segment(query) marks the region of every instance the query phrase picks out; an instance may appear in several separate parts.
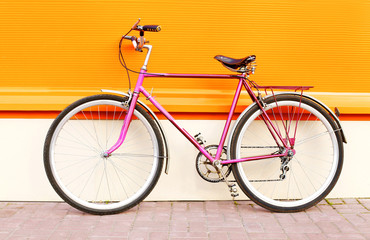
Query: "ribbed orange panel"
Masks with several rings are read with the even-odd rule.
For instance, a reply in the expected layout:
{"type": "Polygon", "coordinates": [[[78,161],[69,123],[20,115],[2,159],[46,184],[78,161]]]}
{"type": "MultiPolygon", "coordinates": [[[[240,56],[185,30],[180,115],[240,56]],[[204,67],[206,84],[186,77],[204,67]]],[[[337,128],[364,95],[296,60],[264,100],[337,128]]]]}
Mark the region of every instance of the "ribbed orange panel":
{"type": "MultiPolygon", "coordinates": [[[[147,33],[146,37],[154,47],[148,70],[154,72],[193,73],[229,73],[212,57],[219,54],[237,58],[253,54],[257,55],[258,69],[252,79],[263,85],[315,85],[314,92],[338,92],[363,93],[370,92],[370,3],[365,0],[321,0],[293,1],[271,0],[226,1],[204,0],[190,1],[148,0],[136,1],[52,0],[14,0],[0,2],[0,88],[22,88],[96,90],[103,88],[110,88],[121,90],[127,89],[127,78],[124,70],[118,62],[118,42],[138,18],[142,18],[142,24],[160,24],[163,30],[158,33],[147,33]]],[[[154,78],[146,81],[145,86],[149,89],[188,89],[232,91],[235,87],[235,80],[167,79],[154,78]]],[[[124,46],[125,58],[129,67],[138,71],[146,54],[134,52],[128,41],[124,46]]],[[[185,106],[179,104],[179,111],[188,111],[185,106]]],[[[342,104],[338,98],[338,108],[342,104]]],[[[137,77],[133,73],[132,80],[137,77]]]]}

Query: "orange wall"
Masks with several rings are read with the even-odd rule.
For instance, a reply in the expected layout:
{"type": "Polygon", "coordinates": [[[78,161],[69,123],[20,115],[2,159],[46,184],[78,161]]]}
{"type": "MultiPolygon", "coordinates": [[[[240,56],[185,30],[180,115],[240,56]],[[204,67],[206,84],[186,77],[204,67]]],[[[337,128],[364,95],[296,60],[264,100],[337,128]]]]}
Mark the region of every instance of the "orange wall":
{"type": "MultiPolygon", "coordinates": [[[[335,92],[370,93],[370,3],[364,0],[329,0],[285,1],[277,0],[219,1],[215,0],[177,1],[160,0],[156,1],[116,0],[107,1],[89,0],[24,0],[0,1],[0,108],[10,110],[12,103],[6,93],[13,92],[36,92],[39,102],[43,102],[43,96],[56,94],[52,91],[44,93],[44,89],[87,90],[95,91],[105,87],[124,91],[127,87],[125,71],[118,62],[118,43],[121,37],[140,16],[143,24],[160,24],[163,30],[158,33],[150,33],[146,35],[154,47],[148,70],[155,72],[206,73],[229,73],[212,57],[218,54],[239,58],[252,54],[257,55],[258,68],[252,79],[262,85],[315,85],[314,92],[335,92]],[[40,88],[44,94],[37,95],[40,88]]],[[[159,91],[169,88],[197,89],[201,92],[205,89],[228,91],[234,90],[235,82],[222,80],[176,79],[164,79],[154,78],[147,81],[145,85],[149,90],[153,87],[159,91]]],[[[125,49],[126,61],[131,68],[139,69],[145,55],[133,51],[127,42],[125,49]]],[[[54,108],[59,110],[59,105],[54,108]]]]}

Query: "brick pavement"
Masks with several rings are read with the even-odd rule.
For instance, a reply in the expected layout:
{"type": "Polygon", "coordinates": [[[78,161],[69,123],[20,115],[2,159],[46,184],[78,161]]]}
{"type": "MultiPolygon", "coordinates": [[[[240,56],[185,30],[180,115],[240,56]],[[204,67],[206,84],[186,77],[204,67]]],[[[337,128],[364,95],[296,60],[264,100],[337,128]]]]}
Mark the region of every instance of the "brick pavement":
{"type": "Polygon", "coordinates": [[[200,240],[205,239],[239,240],[244,239],[334,239],[370,239],[370,199],[329,199],[304,212],[287,214],[270,212],[261,208],[250,201],[217,201],[195,202],[144,202],[129,211],[120,214],[107,216],[96,216],[83,213],[64,203],[46,202],[0,202],[0,239],[123,239],[145,239],[154,240],[169,239],[173,240],[186,239],[200,240]]]}

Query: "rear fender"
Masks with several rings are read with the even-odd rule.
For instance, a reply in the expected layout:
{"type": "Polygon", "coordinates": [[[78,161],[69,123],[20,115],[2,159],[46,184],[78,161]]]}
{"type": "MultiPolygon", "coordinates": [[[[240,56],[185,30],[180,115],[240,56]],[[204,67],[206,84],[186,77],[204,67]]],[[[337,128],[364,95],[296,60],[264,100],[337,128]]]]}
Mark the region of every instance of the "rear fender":
{"type": "MultiPolygon", "coordinates": [[[[308,95],[302,95],[302,97],[306,98],[316,103],[322,107],[328,112],[335,122],[337,126],[340,131],[341,136],[344,143],[347,143],[339,118],[335,115],[333,111],[320,101],[308,95]]],[[[254,102],[245,109],[240,115],[235,122],[231,131],[229,135],[228,143],[227,147],[231,145],[232,137],[234,134],[236,127],[240,121],[243,116],[253,107],[257,104],[254,102]]],[[[301,94],[300,93],[292,92],[280,92],[282,93],[277,93],[273,95],[268,95],[263,98],[263,99],[267,99],[267,98],[279,95],[296,95],[301,96],[301,94]]],[[[231,149],[227,148],[227,158],[230,159],[230,150],[231,149]]]]}

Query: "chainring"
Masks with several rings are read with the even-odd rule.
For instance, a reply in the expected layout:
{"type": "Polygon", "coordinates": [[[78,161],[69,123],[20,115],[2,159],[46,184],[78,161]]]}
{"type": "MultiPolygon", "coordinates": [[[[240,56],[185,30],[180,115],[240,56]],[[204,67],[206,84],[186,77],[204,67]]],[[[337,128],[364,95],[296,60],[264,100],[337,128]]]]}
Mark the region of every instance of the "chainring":
{"type": "MultiPolygon", "coordinates": [[[[220,182],[224,180],[224,179],[220,171],[214,167],[212,163],[200,152],[198,153],[196,160],[196,169],[201,178],[209,182],[214,183],[220,182]]],[[[210,145],[205,147],[205,148],[212,157],[215,157],[217,151],[218,145],[210,145]]],[[[222,170],[227,178],[230,175],[231,171],[231,166],[230,164],[228,165],[224,165],[222,166],[222,170]]],[[[220,160],[226,160],[227,158],[226,147],[224,147],[221,155],[220,160]]]]}

